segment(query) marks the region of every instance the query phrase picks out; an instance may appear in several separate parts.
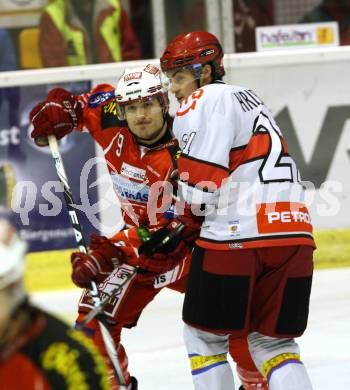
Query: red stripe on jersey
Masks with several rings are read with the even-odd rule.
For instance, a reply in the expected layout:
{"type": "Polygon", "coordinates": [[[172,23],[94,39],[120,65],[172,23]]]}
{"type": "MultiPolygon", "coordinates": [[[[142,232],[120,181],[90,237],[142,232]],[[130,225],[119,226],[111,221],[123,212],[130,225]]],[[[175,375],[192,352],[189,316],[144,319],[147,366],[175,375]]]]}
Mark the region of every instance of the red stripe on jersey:
{"type": "Polygon", "coordinates": [[[208,241],[204,239],[206,238],[196,240],[196,244],[201,247],[208,249],[227,250],[235,250],[252,248],[267,247],[285,246],[302,245],[311,246],[316,249],[315,243],[312,237],[300,237],[291,235],[289,238],[272,238],[270,237],[265,239],[261,238],[256,240],[246,241],[241,241],[236,243],[233,241],[232,243],[216,241],[208,241]]]}
{"type": "Polygon", "coordinates": [[[310,215],[305,205],[297,202],[278,202],[274,203],[265,203],[256,205],[257,209],[257,224],[259,234],[292,232],[307,232],[312,233],[312,227],[310,215]]]}
{"type": "Polygon", "coordinates": [[[282,147],[283,151],[284,154],[288,154],[288,150],[286,142],[284,138],[281,138],[282,147]]]}
{"type": "Polygon", "coordinates": [[[191,157],[181,154],[181,155],[178,161],[178,166],[180,178],[183,180],[187,181],[189,185],[196,186],[200,188],[205,188],[210,191],[216,191],[222,185],[222,181],[229,176],[229,171],[224,167],[208,162],[191,158],[191,157]],[[185,175],[187,172],[188,176],[185,175]]]}
{"type": "MultiPolygon", "coordinates": [[[[238,166],[252,160],[263,158],[269,154],[270,148],[270,137],[268,133],[259,133],[252,136],[248,144],[244,147],[233,148],[230,153],[230,161],[229,165],[231,172],[235,170],[238,166]]],[[[288,154],[286,144],[283,138],[281,140],[282,143],[283,153],[288,154]]]]}

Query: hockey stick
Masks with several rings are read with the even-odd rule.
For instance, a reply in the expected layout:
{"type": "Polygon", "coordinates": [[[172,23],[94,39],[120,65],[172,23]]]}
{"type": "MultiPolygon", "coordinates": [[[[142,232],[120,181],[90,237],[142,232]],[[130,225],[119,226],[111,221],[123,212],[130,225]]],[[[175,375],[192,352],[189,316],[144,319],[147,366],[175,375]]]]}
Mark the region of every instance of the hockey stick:
{"type": "MultiPolygon", "coordinates": [[[[73,229],[74,229],[75,237],[79,250],[84,253],[87,253],[87,248],[82,233],[82,229],[76,212],[74,207],[74,203],[68,180],[61,155],[59,149],[56,137],[51,134],[48,138],[51,153],[55,163],[57,174],[64,188],[64,196],[73,229]]],[[[104,322],[100,318],[98,322],[107,353],[112,363],[117,380],[121,390],[127,390],[127,388],[117,356],[116,348],[113,340],[104,322]]],[[[91,295],[95,306],[100,306],[100,300],[96,283],[92,281],[91,284],[91,295]]]]}

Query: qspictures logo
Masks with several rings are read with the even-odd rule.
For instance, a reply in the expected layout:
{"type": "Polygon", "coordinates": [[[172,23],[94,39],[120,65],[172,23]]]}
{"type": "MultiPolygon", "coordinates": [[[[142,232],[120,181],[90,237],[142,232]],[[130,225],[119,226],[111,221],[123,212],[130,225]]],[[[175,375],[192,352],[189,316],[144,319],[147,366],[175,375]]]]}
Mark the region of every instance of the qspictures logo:
{"type": "Polygon", "coordinates": [[[284,49],[303,48],[317,47],[334,46],[339,45],[339,41],[338,24],[335,22],[330,22],[328,23],[322,23],[302,24],[277,26],[259,27],[256,30],[256,43],[258,51],[267,51],[284,49]]]}

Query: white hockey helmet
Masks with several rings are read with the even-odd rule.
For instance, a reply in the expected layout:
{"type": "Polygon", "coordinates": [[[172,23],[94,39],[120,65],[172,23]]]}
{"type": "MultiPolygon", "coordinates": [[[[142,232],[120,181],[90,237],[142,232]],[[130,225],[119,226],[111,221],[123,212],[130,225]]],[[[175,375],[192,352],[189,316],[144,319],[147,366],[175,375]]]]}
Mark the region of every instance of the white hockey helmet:
{"type": "Polygon", "coordinates": [[[25,257],[26,245],[18,236],[13,226],[5,219],[0,219],[0,289],[4,289],[22,278],[25,265],[25,257]]]}
{"type": "Polygon", "coordinates": [[[168,111],[169,105],[166,80],[158,67],[152,64],[147,64],[146,66],[135,68],[126,69],[118,82],[116,89],[116,99],[118,106],[120,119],[124,120],[125,118],[124,106],[129,103],[139,101],[144,101],[150,98],[157,97],[164,111],[164,115],[168,111]]]}

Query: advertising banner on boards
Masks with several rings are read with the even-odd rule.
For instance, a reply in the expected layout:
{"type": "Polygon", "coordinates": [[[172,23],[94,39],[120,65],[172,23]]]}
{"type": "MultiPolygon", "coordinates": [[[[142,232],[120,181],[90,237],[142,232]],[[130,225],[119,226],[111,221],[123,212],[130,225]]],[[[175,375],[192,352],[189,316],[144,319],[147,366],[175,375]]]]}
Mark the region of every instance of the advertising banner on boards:
{"type": "Polygon", "coordinates": [[[284,25],[257,27],[255,31],[256,33],[256,43],[257,51],[265,51],[288,50],[298,49],[302,48],[307,49],[318,47],[322,47],[339,46],[339,30],[337,22],[325,22],[323,23],[315,23],[284,25]]]}
{"type": "MultiPolygon", "coordinates": [[[[29,121],[29,113],[36,104],[44,99],[52,85],[40,85],[40,86],[1,88],[0,109],[0,213],[7,213],[18,227],[21,237],[27,242],[29,251],[37,251],[68,248],[76,247],[74,232],[71,226],[63,195],[63,188],[58,179],[53,159],[48,147],[37,147],[30,136],[32,127],[29,121]]],[[[94,165],[90,163],[88,171],[84,170],[87,161],[95,156],[95,148],[94,143],[89,134],[71,133],[60,142],[60,149],[65,166],[85,237],[88,238],[92,232],[96,230],[89,221],[84,210],[89,208],[91,204],[95,204],[97,199],[97,188],[89,185],[96,181],[96,170],[94,165]],[[82,193],[85,200],[85,205],[81,205],[82,193]],[[90,203],[86,202],[87,197],[90,203]]],[[[62,86],[75,93],[80,93],[90,88],[90,82],[84,82],[62,86]]]]}

